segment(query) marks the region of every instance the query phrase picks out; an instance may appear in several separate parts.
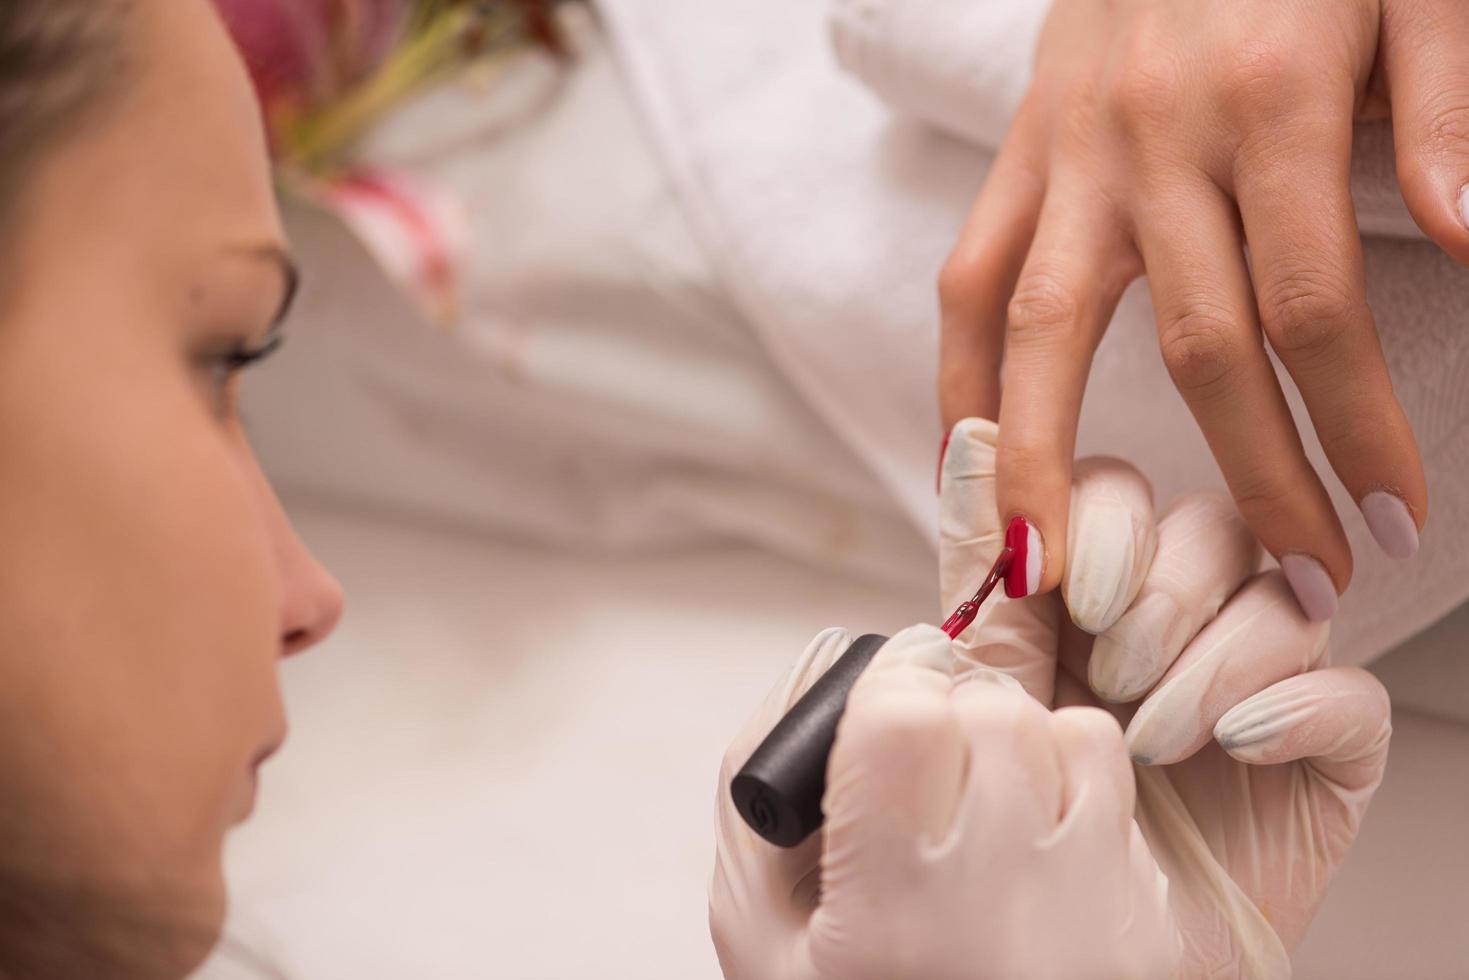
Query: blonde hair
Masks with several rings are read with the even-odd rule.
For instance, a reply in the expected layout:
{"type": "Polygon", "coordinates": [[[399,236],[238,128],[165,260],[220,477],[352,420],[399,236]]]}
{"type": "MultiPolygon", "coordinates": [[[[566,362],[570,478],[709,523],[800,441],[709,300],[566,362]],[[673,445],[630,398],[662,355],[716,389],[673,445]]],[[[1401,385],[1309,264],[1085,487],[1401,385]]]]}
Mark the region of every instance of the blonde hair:
{"type": "Polygon", "coordinates": [[[125,21],[132,0],[3,0],[0,4],[0,228],[9,225],[24,207],[27,177],[43,155],[100,111],[119,89],[128,64],[125,21]]]}

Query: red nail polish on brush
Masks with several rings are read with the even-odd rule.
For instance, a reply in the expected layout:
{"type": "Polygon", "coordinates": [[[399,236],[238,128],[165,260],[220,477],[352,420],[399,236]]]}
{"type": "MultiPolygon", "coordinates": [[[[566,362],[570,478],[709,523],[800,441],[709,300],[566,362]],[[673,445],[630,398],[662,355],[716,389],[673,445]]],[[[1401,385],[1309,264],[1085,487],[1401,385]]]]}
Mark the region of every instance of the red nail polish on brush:
{"type": "Polygon", "coordinates": [[[1015,516],[1010,522],[1006,530],[1005,546],[1014,553],[1005,580],[1006,595],[1011,598],[1021,598],[1035,593],[1039,587],[1044,558],[1044,546],[1038,530],[1024,516],[1015,516]]]}

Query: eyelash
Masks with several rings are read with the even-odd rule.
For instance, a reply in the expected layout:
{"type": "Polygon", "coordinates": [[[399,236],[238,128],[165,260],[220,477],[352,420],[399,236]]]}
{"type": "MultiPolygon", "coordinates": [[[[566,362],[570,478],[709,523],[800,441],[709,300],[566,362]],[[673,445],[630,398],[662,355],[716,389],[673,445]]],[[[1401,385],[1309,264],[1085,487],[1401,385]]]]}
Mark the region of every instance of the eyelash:
{"type": "Polygon", "coordinates": [[[236,416],[235,401],[230,384],[240,373],[275,353],[285,341],[283,335],[277,334],[253,349],[244,345],[238,345],[217,355],[210,360],[212,394],[214,398],[219,415],[226,418],[236,416]]]}
{"type": "Polygon", "coordinates": [[[219,363],[230,375],[234,375],[274,354],[284,342],[284,336],[276,333],[258,347],[250,348],[242,345],[226,352],[221,356],[219,363]]]}

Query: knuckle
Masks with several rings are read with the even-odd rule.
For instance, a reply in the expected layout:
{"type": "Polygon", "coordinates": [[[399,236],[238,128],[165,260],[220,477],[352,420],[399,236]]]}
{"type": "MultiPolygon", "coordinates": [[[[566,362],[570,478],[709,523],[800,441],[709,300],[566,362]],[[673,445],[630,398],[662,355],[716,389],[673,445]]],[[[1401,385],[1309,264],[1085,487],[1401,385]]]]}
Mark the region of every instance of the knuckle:
{"type": "Polygon", "coordinates": [[[1305,271],[1293,271],[1273,282],[1262,291],[1261,304],[1262,323],[1273,347],[1283,356],[1312,356],[1327,350],[1341,334],[1344,321],[1354,313],[1354,306],[1348,291],[1328,274],[1305,271]]]}
{"type": "Polygon", "coordinates": [[[1250,37],[1226,39],[1214,60],[1218,67],[1214,83],[1226,106],[1245,113],[1247,118],[1254,118],[1255,111],[1275,109],[1285,102],[1294,101],[1301,90],[1309,84],[1309,63],[1301,57],[1296,47],[1274,38],[1250,37]]]}
{"type": "Polygon", "coordinates": [[[1074,84],[1060,101],[1056,111],[1054,132],[1059,145],[1074,154],[1097,148],[1100,144],[1106,115],[1101,109],[1101,98],[1097,84],[1089,80],[1074,84]]]}
{"type": "Polygon", "coordinates": [[[1232,489],[1235,505],[1250,524],[1255,525],[1254,518],[1278,513],[1292,496],[1293,490],[1291,483],[1280,474],[1270,470],[1261,470],[1238,478],[1234,482],[1232,489]]]}
{"type": "Polygon", "coordinates": [[[1431,152],[1453,151],[1460,152],[1469,144],[1469,102],[1461,100],[1449,101],[1439,101],[1427,107],[1421,125],[1422,141],[1424,148],[1431,152]]]}
{"type": "Polygon", "coordinates": [[[1168,319],[1162,331],[1161,350],[1165,365],[1176,387],[1185,395],[1205,393],[1226,384],[1243,359],[1242,345],[1233,322],[1225,311],[1206,303],[1193,303],[1168,319]]]}
{"type": "Polygon", "coordinates": [[[969,258],[956,251],[951,253],[945,260],[940,269],[936,283],[941,307],[946,310],[964,305],[972,294],[972,268],[969,258]]]}
{"type": "Polygon", "coordinates": [[[1083,305],[1075,289],[1060,276],[1048,270],[1038,270],[1027,273],[1021,280],[1007,307],[1007,328],[1009,336],[1020,341],[1031,340],[1046,341],[1073,333],[1080,321],[1083,305]]]}
{"type": "Polygon", "coordinates": [[[1112,78],[1108,98],[1113,110],[1127,132],[1134,134],[1150,134],[1171,125],[1183,86],[1182,70],[1176,58],[1167,45],[1150,45],[1146,47],[1136,46],[1127,53],[1122,65],[1112,78]]]}
{"type": "Polygon", "coordinates": [[[941,308],[945,311],[964,311],[976,309],[984,300],[984,273],[987,263],[982,253],[972,249],[956,249],[947,257],[938,274],[937,287],[941,308]]]}

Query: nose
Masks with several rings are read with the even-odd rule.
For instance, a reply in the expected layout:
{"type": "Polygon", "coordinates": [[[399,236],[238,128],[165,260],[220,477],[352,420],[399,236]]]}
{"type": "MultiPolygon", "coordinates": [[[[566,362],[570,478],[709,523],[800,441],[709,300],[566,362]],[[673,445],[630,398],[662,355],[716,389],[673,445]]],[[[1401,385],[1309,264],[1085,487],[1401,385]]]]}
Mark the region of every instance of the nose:
{"type": "Polygon", "coordinates": [[[334,630],[342,615],[344,604],[343,590],[337,580],[316,558],[297,534],[279,501],[257,464],[253,468],[253,476],[263,502],[265,523],[276,562],[281,597],[280,616],[281,656],[288,657],[306,651],[322,641],[334,630]]]}
{"type": "Polygon", "coordinates": [[[282,569],[285,592],[282,613],[282,657],[288,657],[306,651],[330,635],[340,620],[344,606],[344,595],[339,583],[304,545],[286,521],[289,556],[282,569]]]}

